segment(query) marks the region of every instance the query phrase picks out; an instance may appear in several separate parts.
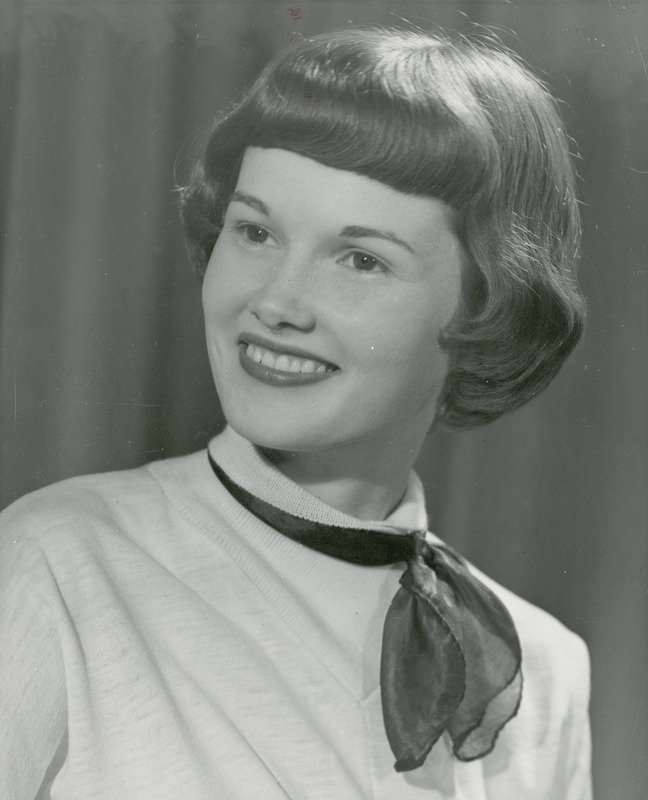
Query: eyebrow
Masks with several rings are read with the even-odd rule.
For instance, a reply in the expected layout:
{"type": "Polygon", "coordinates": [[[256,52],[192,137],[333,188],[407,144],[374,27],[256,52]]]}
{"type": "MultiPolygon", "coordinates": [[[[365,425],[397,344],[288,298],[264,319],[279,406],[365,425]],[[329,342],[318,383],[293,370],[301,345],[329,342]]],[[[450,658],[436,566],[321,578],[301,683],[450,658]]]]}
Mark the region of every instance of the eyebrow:
{"type": "MultiPolygon", "coordinates": [[[[391,232],[365,226],[355,225],[351,225],[343,228],[340,234],[341,237],[356,238],[376,238],[391,242],[403,247],[412,253],[415,253],[414,249],[404,240],[400,238],[391,232]]],[[[234,191],[230,198],[230,202],[240,202],[245,204],[265,215],[269,217],[270,213],[268,206],[256,197],[239,191],[234,191]]]]}
{"type": "Polygon", "coordinates": [[[364,226],[353,225],[345,227],[342,231],[340,235],[352,238],[377,238],[392,242],[405,248],[412,253],[416,252],[408,243],[391,232],[364,226]]]}
{"type": "Polygon", "coordinates": [[[253,208],[263,214],[269,217],[269,209],[262,201],[255,197],[239,191],[234,191],[230,198],[230,202],[241,202],[253,208]]]}

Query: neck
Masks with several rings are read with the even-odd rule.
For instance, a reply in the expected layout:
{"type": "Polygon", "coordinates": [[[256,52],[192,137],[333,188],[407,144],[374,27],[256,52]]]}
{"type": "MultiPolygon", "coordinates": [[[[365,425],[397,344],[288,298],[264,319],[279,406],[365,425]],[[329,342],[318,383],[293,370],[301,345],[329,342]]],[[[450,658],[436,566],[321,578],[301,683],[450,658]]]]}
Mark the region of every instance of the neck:
{"type": "Polygon", "coordinates": [[[400,440],[384,443],[379,449],[372,441],[362,441],[347,445],[310,452],[264,450],[265,455],[288,477],[329,505],[353,517],[368,520],[384,520],[401,500],[406,488],[409,474],[418,455],[422,442],[411,443],[400,440]]]}

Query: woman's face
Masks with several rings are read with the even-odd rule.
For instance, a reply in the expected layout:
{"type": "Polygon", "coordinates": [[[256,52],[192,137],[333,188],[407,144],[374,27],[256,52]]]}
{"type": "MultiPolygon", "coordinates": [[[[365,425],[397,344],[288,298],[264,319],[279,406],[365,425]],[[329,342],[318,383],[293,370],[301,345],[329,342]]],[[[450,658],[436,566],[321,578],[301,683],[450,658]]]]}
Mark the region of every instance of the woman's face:
{"type": "Polygon", "coordinates": [[[447,373],[447,356],[439,347],[439,336],[459,304],[463,252],[453,228],[453,211],[440,200],[406,195],[367,177],[325,166],[306,157],[278,149],[249,148],[243,160],[240,176],[204,278],[203,297],[209,354],[217,390],[229,424],[252,443],[269,448],[302,452],[361,443],[375,443],[377,456],[392,442],[410,442],[418,448],[434,417],[437,399],[447,373]]]}

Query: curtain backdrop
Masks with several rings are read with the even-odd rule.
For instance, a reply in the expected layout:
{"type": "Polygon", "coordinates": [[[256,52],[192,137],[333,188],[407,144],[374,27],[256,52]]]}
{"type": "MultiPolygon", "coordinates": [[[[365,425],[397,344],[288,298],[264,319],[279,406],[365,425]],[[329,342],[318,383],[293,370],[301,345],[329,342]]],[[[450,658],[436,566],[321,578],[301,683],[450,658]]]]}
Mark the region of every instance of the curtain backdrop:
{"type": "Polygon", "coordinates": [[[222,423],[203,344],[199,288],[185,256],[176,209],[176,186],[186,180],[192,154],[216,111],[247,84],[268,56],[295,37],[356,23],[409,23],[465,29],[466,19],[497,29],[504,42],[521,53],[561,98],[568,128],[577,143],[584,222],[584,255],[580,278],[591,308],[586,337],[549,390],[522,410],[471,434],[432,433],[420,462],[434,529],[494,578],[557,616],[587,640],[592,658],[595,789],[600,800],[638,800],[648,795],[645,758],[648,748],[645,699],[647,656],[646,563],[646,273],[648,212],[648,3],[606,0],[584,2],[353,2],[177,3],[12,2],[0,4],[2,253],[0,280],[0,502],[3,506],[26,492],[75,474],[121,468],[200,448],[222,423]]]}

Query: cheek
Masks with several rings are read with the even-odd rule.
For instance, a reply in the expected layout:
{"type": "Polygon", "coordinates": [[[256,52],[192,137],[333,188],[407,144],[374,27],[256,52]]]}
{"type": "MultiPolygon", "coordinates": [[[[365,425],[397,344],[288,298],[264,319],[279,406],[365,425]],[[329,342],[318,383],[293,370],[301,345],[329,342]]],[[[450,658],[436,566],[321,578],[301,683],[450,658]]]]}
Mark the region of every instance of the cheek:
{"type": "Polygon", "coordinates": [[[220,318],[233,316],[243,307],[247,305],[248,290],[243,279],[244,272],[236,269],[235,259],[217,242],[207,267],[202,286],[202,304],[207,319],[212,322],[216,322],[220,318]]]}
{"type": "Polygon", "coordinates": [[[418,331],[418,335],[403,335],[399,337],[393,361],[388,367],[396,392],[405,395],[417,404],[421,401],[425,402],[439,390],[445,379],[448,369],[448,358],[439,345],[439,327],[418,331]]]}
{"type": "Polygon", "coordinates": [[[449,369],[449,356],[440,345],[440,335],[454,315],[455,302],[446,304],[433,302],[417,304],[413,300],[409,306],[410,313],[404,313],[402,307],[386,321],[383,326],[375,329],[375,336],[368,349],[366,361],[368,372],[374,372],[369,391],[376,397],[381,396],[385,404],[392,408],[393,413],[405,416],[434,408],[449,369]]]}
{"type": "Polygon", "coordinates": [[[454,311],[454,305],[439,307],[433,303],[427,304],[412,302],[408,304],[399,303],[384,314],[375,316],[370,327],[365,327],[362,337],[369,365],[373,362],[382,364],[384,368],[389,368],[400,375],[416,372],[423,381],[426,373],[445,366],[448,358],[440,346],[441,334],[452,318],[454,311]]]}

